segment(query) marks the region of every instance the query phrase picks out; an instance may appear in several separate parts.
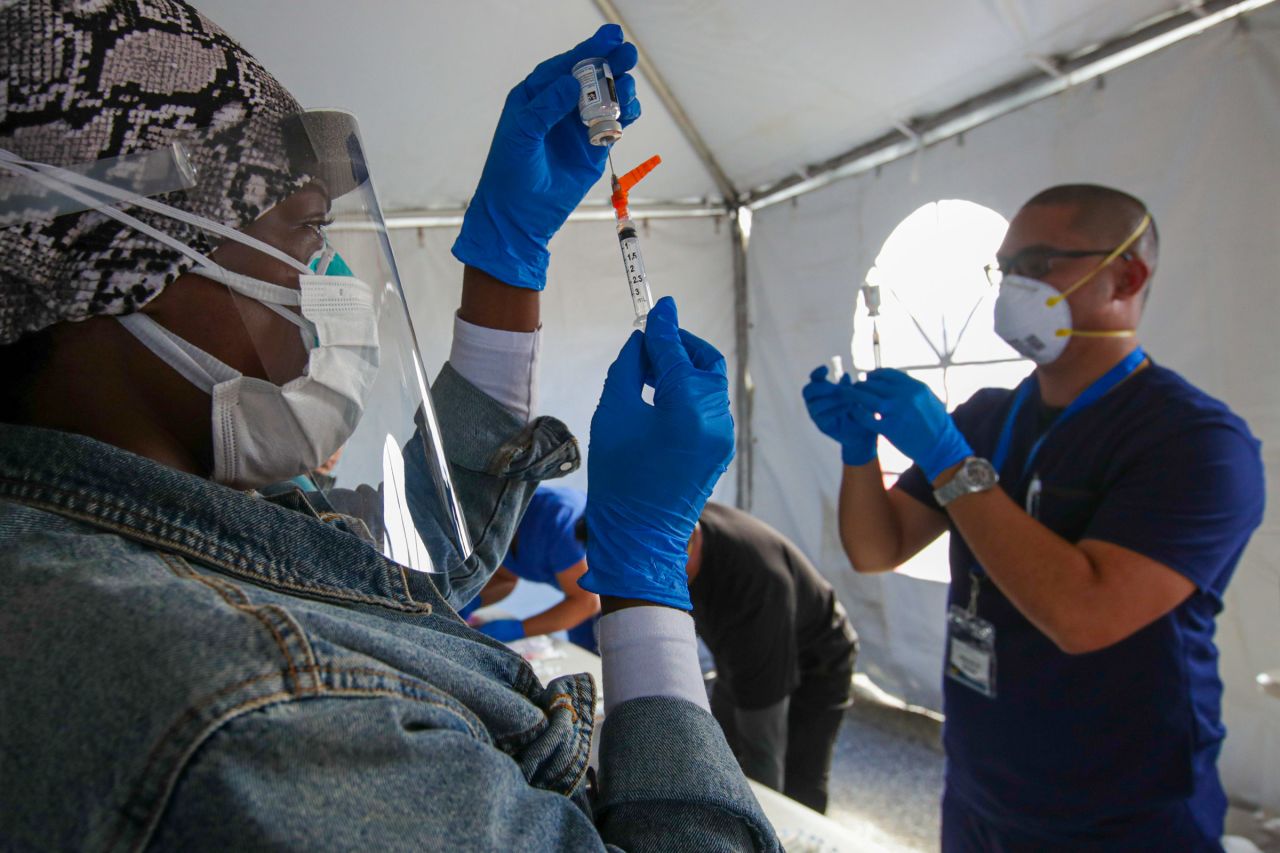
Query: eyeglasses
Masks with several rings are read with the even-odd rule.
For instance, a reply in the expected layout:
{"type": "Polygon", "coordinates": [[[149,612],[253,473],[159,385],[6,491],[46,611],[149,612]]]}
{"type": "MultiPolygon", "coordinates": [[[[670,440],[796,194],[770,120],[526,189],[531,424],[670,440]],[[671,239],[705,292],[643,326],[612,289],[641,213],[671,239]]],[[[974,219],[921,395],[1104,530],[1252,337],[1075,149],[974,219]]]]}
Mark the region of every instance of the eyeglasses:
{"type": "MultiPolygon", "coordinates": [[[[1050,272],[1056,260],[1111,255],[1116,250],[1062,250],[1036,246],[1025,249],[1010,257],[997,256],[996,263],[985,265],[985,271],[991,285],[998,286],[1005,275],[1022,275],[1036,279],[1041,279],[1050,272]]],[[[1118,256],[1127,260],[1131,255],[1126,252],[1118,256]]]]}

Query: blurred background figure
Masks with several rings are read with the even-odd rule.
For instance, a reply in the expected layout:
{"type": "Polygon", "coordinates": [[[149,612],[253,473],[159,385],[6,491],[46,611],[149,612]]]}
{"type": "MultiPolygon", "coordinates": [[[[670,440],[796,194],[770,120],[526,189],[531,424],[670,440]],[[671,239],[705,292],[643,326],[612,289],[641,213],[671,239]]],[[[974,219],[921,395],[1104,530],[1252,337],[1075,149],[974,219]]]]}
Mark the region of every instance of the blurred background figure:
{"type": "Polygon", "coordinates": [[[462,612],[467,615],[479,607],[502,601],[512,592],[520,579],[556,588],[564,594],[563,600],[542,612],[525,619],[494,619],[479,625],[478,630],[504,642],[564,630],[572,642],[593,652],[598,651],[593,628],[601,607],[598,596],[581,588],[577,581],[587,572],[584,515],[587,497],[584,492],[566,487],[542,485],[535,493],[501,566],[477,599],[462,612]]]}

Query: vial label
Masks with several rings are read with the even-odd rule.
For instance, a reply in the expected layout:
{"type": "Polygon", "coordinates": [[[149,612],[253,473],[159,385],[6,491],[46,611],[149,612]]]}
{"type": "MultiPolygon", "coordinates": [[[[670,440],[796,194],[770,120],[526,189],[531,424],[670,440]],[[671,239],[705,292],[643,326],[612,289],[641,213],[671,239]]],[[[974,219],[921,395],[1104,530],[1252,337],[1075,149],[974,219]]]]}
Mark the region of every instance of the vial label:
{"type": "Polygon", "coordinates": [[[579,82],[581,89],[579,104],[579,111],[586,110],[600,103],[601,96],[596,67],[592,65],[586,65],[574,71],[574,76],[579,82]]]}

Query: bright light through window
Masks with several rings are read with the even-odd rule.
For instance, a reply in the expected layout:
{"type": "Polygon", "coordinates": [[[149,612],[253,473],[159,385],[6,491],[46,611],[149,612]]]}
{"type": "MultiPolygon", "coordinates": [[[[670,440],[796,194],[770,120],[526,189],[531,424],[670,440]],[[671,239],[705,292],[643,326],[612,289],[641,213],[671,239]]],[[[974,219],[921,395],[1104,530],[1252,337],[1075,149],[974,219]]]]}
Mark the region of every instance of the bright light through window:
{"type": "MultiPolygon", "coordinates": [[[[866,284],[880,287],[880,315],[877,319],[883,366],[902,369],[928,384],[951,411],[983,387],[1014,387],[1033,368],[993,332],[993,312],[996,290],[989,285],[983,267],[992,261],[1007,228],[1007,220],[987,207],[963,200],[944,200],[924,205],[904,219],[888,237],[866,278],[866,284]]],[[[863,298],[857,299],[850,352],[857,371],[873,369],[872,321],[863,298]]],[[[945,582],[949,580],[946,536],[898,570],[907,575],[945,582]]],[[[890,485],[911,463],[885,440],[880,441],[880,459],[890,485]]]]}

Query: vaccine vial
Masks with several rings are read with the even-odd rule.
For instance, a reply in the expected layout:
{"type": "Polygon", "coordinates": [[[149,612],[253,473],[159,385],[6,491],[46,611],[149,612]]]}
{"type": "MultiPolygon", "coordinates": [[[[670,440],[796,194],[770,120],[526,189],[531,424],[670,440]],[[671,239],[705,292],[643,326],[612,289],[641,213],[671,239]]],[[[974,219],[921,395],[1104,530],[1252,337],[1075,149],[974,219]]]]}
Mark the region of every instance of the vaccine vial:
{"type": "Polygon", "coordinates": [[[588,128],[590,142],[595,145],[609,145],[622,137],[622,128],[618,120],[621,113],[611,68],[603,58],[589,58],[579,62],[572,68],[572,74],[580,83],[579,111],[581,119],[588,128]]]}

